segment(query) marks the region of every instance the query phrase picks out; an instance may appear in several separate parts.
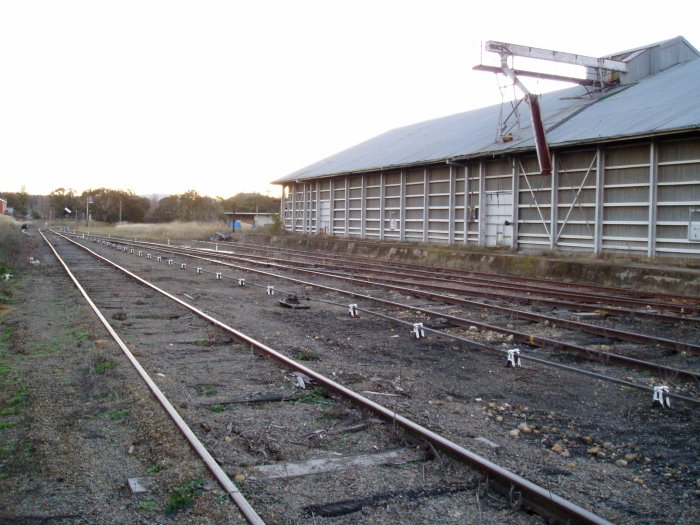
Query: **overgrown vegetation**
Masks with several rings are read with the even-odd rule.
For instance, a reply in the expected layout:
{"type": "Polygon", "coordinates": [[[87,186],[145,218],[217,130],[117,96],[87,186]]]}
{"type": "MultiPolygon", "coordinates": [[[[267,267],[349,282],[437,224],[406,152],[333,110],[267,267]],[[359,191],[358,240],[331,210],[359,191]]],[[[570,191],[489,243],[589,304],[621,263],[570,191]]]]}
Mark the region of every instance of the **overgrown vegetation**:
{"type": "Polygon", "coordinates": [[[293,402],[297,403],[318,404],[329,404],[333,401],[329,397],[326,391],[323,387],[317,387],[313,389],[313,390],[298,398],[293,402]]]}
{"type": "Polygon", "coordinates": [[[298,351],[294,358],[299,361],[314,361],[318,360],[318,354],[314,351],[307,349],[303,349],[298,351]]]}
{"type": "Polygon", "coordinates": [[[184,509],[192,504],[195,498],[199,497],[202,493],[204,484],[202,480],[195,479],[173,489],[170,493],[168,501],[165,509],[167,514],[174,514],[184,509]]]}
{"type": "Polygon", "coordinates": [[[101,360],[96,362],[93,367],[94,371],[97,375],[103,375],[109,370],[115,369],[117,367],[117,363],[108,359],[104,359],[106,360],[101,360]]]}
{"type": "Polygon", "coordinates": [[[146,500],[139,502],[137,505],[137,509],[139,510],[154,511],[158,508],[157,507],[156,503],[152,500],[148,499],[150,500],[146,500]]]}
{"type": "Polygon", "coordinates": [[[127,418],[130,412],[128,408],[118,410],[109,412],[110,411],[100,413],[98,416],[101,419],[103,419],[117,422],[127,418]]]}
{"type": "Polygon", "coordinates": [[[17,415],[25,408],[27,400],[27,387],[20,384],[15,384],[16,389],[14,393],[4,405],[0,407],[0,416],[4,416],[17,415]]]}
{"type": "Polygon", "coordinates": [[[216,394],[216,389],[214,385],[211,385],[208,384],[204,385],[198,385],[197,390],[198,394],[203,396],[210,397],[216,394]]]}
{"type": "Polygon", "coordinates": [[[91,228],[90,232],[102,235],[111,235],[117,237],[122,237],[142,239],[176,240],[205,239],[224,228],[223,224],[219,222],[214,223],[206,222],[192,222],[188,223],[180,222],[152,224],[154,223],[135,224],[120,224],[113,227],[91,228]]]}

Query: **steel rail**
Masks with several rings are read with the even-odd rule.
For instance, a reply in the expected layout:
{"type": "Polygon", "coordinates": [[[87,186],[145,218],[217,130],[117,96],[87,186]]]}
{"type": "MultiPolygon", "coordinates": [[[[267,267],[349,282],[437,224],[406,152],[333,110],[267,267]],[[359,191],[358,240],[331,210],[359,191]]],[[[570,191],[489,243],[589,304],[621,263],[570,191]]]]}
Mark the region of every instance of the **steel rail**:
{"type": "MultiPolygon", "coordinates": [[[[520,354],[520,359],[582,375],[636,389],[641,391],[653,393],[655,388],[641,385],[625,380],[551,361],[526,354],[520,354]]],[[[472,347],[503,353],[508,353],[504,350],[425,326],[423,329],[443,337],[463,342],[472,347]]],[[[285,280],[323,288],[322,286],[271,273],[230,264],[223,264],[228,267],[241,268],[252,273],[257,273],[265,275],[270,275],[285,280]]],[[[357,307],[358,312],[363,312],[394,322],[413,327],[414,323],[397,318],[365,308],[357,307]]],[[[678,394],[668,392],[667,396],[673,399],[694,404],[700,404],[700,399],[693,398],[678,394]]],[[[345,308],[349,305],[325,299],[307,297],[305,299],[345,308]]],[[[238,277],[229,276],[222,273],[201,269],[201,273],[214,275],[218,274],[221,279],[239,280],[238,277]]],[[[268,286],[246,281],[245,285],[264,289],[268,286]]],[[[221,264],[218,260],[205,259],[191,255],[185,255],[188,257],[205,260],[221,264]]],[[[107,242],[109,246],[120,249],[118,244],[107,242]]],[[[276,291],[283,293],[294,293],[277,288],[276,291]]],[[[435,312],[436,316],[445,317],[441,313],[435,312]]],[[[372,299],[367,295],[362,297],[372,299]]]]}
{"type": "MultiPolygon", "coordinates": [[[[566,371],[570,373],[582,375],[592,378],[602,380],[648,393],[654,393],[654,388],[638,384],[633,382],[551,361],[526,354],[519,354],[519,358],[524,361],[530,361],[541,365],[566,371]]],[[[462,342],[471,347],[503,354],[507,354],[508,350],[485,344],[423,325],[423,330],[444,338],[462,342]]],[[[414,323],[366,308],[357,307],[357,312],[365,313],[386,320],[409,327],[413,327],[414,323]]],[[[347,304],[334,301],[306,296],[304,299],[347,309],[347,304]]],[[[668,397],[693,404],[700,404],[700,399],[693,398],[678,394],[668,392],[668,397]]],[[[275,289],[281,293],[291,294],[295,292],[289,290],[275,289]]],[[[222,278],[236,280],[236,277],[221,274],[222,278]]],[[[252,283],[245,284],[265,289],[265,286],[252,283]]]]}
{"type": "MultiPolygon", "coordinates": [[[[595,325],[503,306],[486,304],[449,295],[421,295],[427,299],[441,301],[446,303],[473,307],[501,312],[516,318],[539,322],[548,321],[572,330],[577,330],[596,335],[637,343],[652,345],[658,345],[676,352],[686,352],[700,356],[700,345],[693,344],[657,336],[651,336],[638,333],[595,325]]],[[[625,313],[641,317],[646,317],[661,321],[674,322],[685,321],[700,322],[700,319],[687,319],[670,316],[618,309],[606,307],[591,307],[592,311],[602,309],[609,313],[620,314],[625,313]]],[[[454,283],[449,287],[409,283],[422,289],[460,293],[474,292],[478,295],[494,298],[503,299],[502,295],[454,287],[454,283]]],[[[385,286],[378,283],[384,283],[395,286],[395,290],[416,295],[413,288],[398,287],[393,280],[382,277],[366,281],[373,286],[385,286]]],[[[340,279],[362,281],[355,277],[329,272],[326,276],[340,279]]],[[[581,306],[557,301],[551,301],[558,306],[581,306]]],[[[547,300],[532,299],[531,302],[540,302],[550,304],[547,300]]],[[[213,252],[222,257],[229,257],[227,253],[213,252]]],[[[195,249],[204,253],[211,254],[209,250],[195,249]]]]}
{"type": "MultiPolygon", "coordinates": [[[[510,284],[514,282],[533,283],[543,284],[538,288],[548,293],[552,293],[552,287],[556,286],[561,289],[572,289],[576,297],[580,296],[582,286],[587,290],[597,290],[602,294],[592,294],[592,299],[604,299],[611,294],[621,294],[639,299],[633,304],[649,305],[649,301],[653,299],[657,301],[657,305],[676,310],[686,307],[692,308],[700,313],[700,304],[695,298],[679,295],[644,292],[627,288],[621,288],[543,279],[497,274],[452,268],[438,267],[433,266],[427,271],[425,266],[407,263],[402,263],[386,260],[382,263],[378,263],[371,259],[361,256],[340,255],[329,253],[321,255],[315,255],[308,252],[279,247],[272,248],[250,243],[244,243],[228,241],[194,241],[205,244],[214,244],[217,252],[219,245],[226,247],[235,247],[246,250],[246,257],[257,257],[249,254],[250,250],[266,253],[273,251],[293,254],[308,260],[320,260],[327,264],[329,260],[334,263],[341,261],[347,265],[349,261],[358,261],[357,268],[376,267],[380,271],[387,268],[410,270],[417,276],[423,276],[437,280],[436,273],[447,277],[442,278],[451,282],[462,277],[473,279],[478,275],[484,278],[477,281],[484,284],[501,283],[510,284]]],[[[157,244],[147,241],[139,241],[135,239],[127,239],[119,237],[110,237],[110,240],[117,240],[128,243],[157,244]]],[[[261,258],[269,258],[269,256],[257,256],[261,258]]],[[[202,248],[198,248],[204,251],[212,251],[202,248]]]]}
{"type": "MultiPolygon", "coordinates": [[[[402,309],[407,309],[422,313],[434,318],[443,318],[457,325],[468,327],[473,325],[484,329],[511,335],[515,341],[533,346],[537,346],[557,351],[562,350],[572,352],[586,359],[621,366],[626,366],[637,369],[648,370],[667,378],[676,378],[700,384],[700,374],[680,369],[669,367],[646,361],[600,350],[590,349],[582,346],[533,335],[477,321],[466,319],[416,306],[409,305],[374,297],[364,294],[323,285],[238,265],[220,260],[196,255],[186,252],[195,250],[162,246],[176,253],[181,249],[180,255],[242,270],[269,276],[294,282],[303,286],[309,286],[402,309]]],[[[324,273],[271,263],[265,263],[265,267],[271,267],[326,277],[324,273]]],[[[429,298],[430,294],[411,291],[413,295],[429,298]]],[[[236,260],[242,260],[255,264],[263,264],[256,261],[250,261],[239,256],[236,260]]]]}
{"type": "MultiPolygon", "coordinates": [[[[600,308],[600,304],[640,308],[653,307],[663,310],[679,313],[690,313],[696,316],[700,311],[698,307],[686,304],[682,305],[664,302],[614,296],[577,290],[568,291],[554,288],[551,286],[515,285],[511,283],[500,283],[490,279],[467,277],[460,277],[458,282],[467,286],[486,286],[491,289],[521,293],[544,294],[576,302],[580,305],[592,305],[588,308],[600,308]]],[[[429,276],[418,271],[412,270],[401,273],[389,271],[385,268],[375,265],[376,269],[368,270],[364,267],[335,264],[325,266],[335,269],[342,269],[368,271],[385,275],[423,277],[433,281],[455,283],[453,278],[429,276]]],[[[288,263],[292,261],[281,259],[271,259],[275,261],[284,261],[288,263]]],[[[317,267],[320,265],[308,262],[309,266],[317,267]]],[[[294,264],[302,264],[294,260],[294,264]]]]}
{"type": "MultiPolygon", "coordinates": [[[[651,306],[680,314],[700,315],[700,304],[691,298],[683,296],[643,293],[627,289],[589,285],[585,285],[585,290],[597,290],[602,293],[586,291],[582,293],[580,284],[576,283],[510,276],[504,281],[503,276],[467,270],[450,269],[433,267],[430,271],[413,265],[386,262],[381,264],[358,257],[343,257],[333,254],[319,256],[280,247],[279,251],[293,254],[306,260],[321,260],[323,265],[339,268],[338,261],[348,270],[375,271],[382,274],[398,273],[388,271],[387,268],[403,269],[403,276],[410,275],[453,284],[455,279],[461,279],[465,284],[486,285],[491,288],[520,292],[524,290],[537,294],[556,296],[575,301],[576,307],[594,310],[601,308],[600,303],[606,303],[605,309],[612,314],[616,313],[616,309],[610,305],[627,306],[629,310],[620,309],[620,311],[668,322],[688,321],[700,323],[700,317],[681,317],[635,309],[641,307],[646,308],[651,306]],[[535,282],[542,285],[513,286],[513,281],[525,283],[535,282]],[[362,266],[349,264],[348,260],[361,261],[362,266]],[[620,294],[624,296],[611,297],[611,294],[620,294]],[[663,301],[659,298],[669,299],[673,302],[663,301]],[[436,277],[436,273],[447,277],[436,277]]],[[[293,261],[264,255],[256,256],[246,252],[245,257],[277,261],[281,261],[288,264],[293,261]]],[[[225,246],[233,245],[241,249],[249,249],[250,245],[220,242],[215,242],[218,254],[218,244],[225,246]]],[[[320,265],[314,263],[294,261],[295,264],[302,264],[316,268],[320,265]]],[[[123,242],[135,242],[148,245],[158,245],[147,241],[134,241],[119,239],[123,242]]],[[[255,246],[254,251],[266,253],[266,249],[255,246]]],[[[528,296],[521,296],[533,302],[538,300],[528,296]]],[[[208,252],[212,251],[202,248],[193,248],[208,252]]],[[[478,291],[480,295],[487,296],[484,292],[478,291]]],[[[571,304],[561,303],[562,306],[571,304]]]]}
{"type": "Polygon", "coordinates": [[[218,464],[156,384],[151,378],[109,323],[87,293],[68,266],[40,229],[39,233],[52,251],[55,257],[75,286],[84,298],[100,321],[110,334],[137,372],[194,450],[203,461],[247,521],[250,525],[266,525],[264,522],[245,498],[233,482],[218,464]]]}
{"type": "MultiPolygon", "coordinates": [[[[542,284],[548,292],[553,285],[565,288],[574,288],[577,292],[581,284],[528,277],[512,276],[454,268],[438,267],[433,266],[427,271],[424,266],[408,263],[399,263],[394,261],[386,260],[382,263],[378,263],[367,257],[360,256],[340,255],[329,253],[317,256],[304,251],[275,247],[274,251],[294,254],[309,259],[317,259],[347,262],[352,261],[381,268],[407,269],[412,270],[426,276],[437,274],[446,275],[450,278],[481,276],[489,282],[493,281],[510,283],[514,282],[535,283],[542,284]]],[[[688,296],[672,294],[660,294],[652,292],[644,292],[632,289],[588,284],[584,285],[587,290],[596,290],[604,294],[619,293],[646,301],[653,299],[661,301],[672,307],[676,303],[688,304],[691,306],[700,307],[698,300],[688,296]]],[[[224,246],[232,245],[250,250],[251,246],[255,249],[264,253],[273,249],[252,243],[244,243],[227,241],[211,243],[224,246]]]]}
{"type": "MultiPolygon", "coordinates": [[[[580,302],[550,298],[542,295],[545,292],[536,292],[541,295],[516,295],[512,293],[498,292],[492,292],[471,285],[457,286],[462,284],[448,279],[431,277],[427,281],[448,283],[443,285],[427,282],[419,283],[411,279],[416,277],[396,272],[364,269],[356,272],[366,278],[378,275],[387,277],[380,277],[385,282],[394,283],[398,282],[433,290],[448,291],[491,299],[500,300],[521,304],[540,304],[558,308],[572,308],[594,312],[603,312],[607,315],[618,316],[631,316],[675,324],[681,322],[700,323],[700,317],[690,317],[627,307],[614,306],[602,303],[580,302]],[[388,279],[392,276],[398,279],[388,279]]],[[[350,270],[351,276],[357,274],[350,270]]],[[[492,288],[489,284],[488,288],[492,288]]]]}
{"type": "Polygon", "coordinates": [[[141,284],[159,293],[186,308],[198,316],[288,367],[303,373],[328,389],[348,399],[355,404],[376,414],[385,420],[401,427],[410,433],[429,442],[437,448],[486,475],[490,485],[503,494],[511,498],[515,495],[523,506],[541,515],[552,518],[568,524],[612,525],[610,522],[500,466],[395,412],[300,364],[268,346],[227,325],[221,321],[185,302],[121,266],[84,246],[66,237],[54,232],[58,236],[79,247],[94,257],[114,267],[141,284]]]}
{"type": "MultiPolygon", "coordinates": [[[[548,321],[560,326],[570,329],[621,340],[638,343],[663,346],[677,352],[685,351],[700,356],[700,346],[686,342],[632,332],[555,317],[503,306],[481,303],[477,301],[447,295],[427,293],[422,297],[455,305],[473,307],[500,312],[516,318],[540,322],[548,321]]],[[[416,295],[416,291],[423,293],[421,289],[409,288],[393,284],[392,280],[383,278],[362,280],[355,277],[347,277],[337,276],[332,273],[327,273],[326,276],[345,279],[351,279],[355,282],[373,285],[380,283],[388,289],[399,291],[416,295]]],[[[444,291],[450,290],[456,293],[463,291],[457,288],[440,287],[439,290],[444,291]]]]}

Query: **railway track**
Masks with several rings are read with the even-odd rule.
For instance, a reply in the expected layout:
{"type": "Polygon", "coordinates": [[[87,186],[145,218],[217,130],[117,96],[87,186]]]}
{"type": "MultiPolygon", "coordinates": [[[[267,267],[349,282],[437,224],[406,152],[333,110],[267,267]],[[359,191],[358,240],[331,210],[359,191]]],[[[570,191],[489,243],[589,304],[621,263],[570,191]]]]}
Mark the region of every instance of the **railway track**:
{"type": "Polygon", "coordinates": [[[385,274],[392,273],[402,277],[411,276],[452,283],[474,283],[481,287],[485,286],[520,294],[524,292],[544,295],[550,297],[573,298],[579,306],[589,303],[605,303],[609,309],[611,298],[617,304],[644,308],[635,312],[640,315],[651,306],[683,314],[686,318],[692,315],[700,315],[700,302],[690,297],[673,294],[660,294],[626,288],[620,288],[528,277],[510,276],[449,268],[432,267],[428,268],[414,264],[380,261],[366,257],[326,254],[319,255],[292,249],[256,245],[248,243],[220,242],[201,242],[197,245],[202,244],[217,251],[219,247],[249,256],[253,253],[260,253],[262,258],[278,261],[280,254],[285,254],[284,261],[311,262],[319,267],[340,266],[348,270],[373,271],[385,274]]]}
{"type": "MultiPolygon", "coordinates": [[[[143,249],[161,254],[166,259],[176,256],[190,257],[200,261],[217,262],[239,270],[250,269],[251,264],[283,272],[302,273],[307,281],[297,281],[305,285],[325,288],[317,283],[321,279],[337,280],[350,285],[342,289],[332,284],[326,288],[388,307],[411,310],[429,318],[445,321],[447,326],[459,327],[494,334],[504,342],[509,341],[536,348],[547,349],[553,359],[560,359],[562,351],[580,358],[651,372],[665,381],[686,383],[693,390],[699,381],[698,361],[694,356],[700,352],[697,328],[688,327],[685,319],[677,318],[679,326],[675,328],[680,337],[674,340],[664,336],[670,329],[664,324],[656,326],[633,317],[621,321],[615,317],[615,324],[604,318],[596,324],[592,322],[582,322],[506,306],[478,302],[453,295],[393,284],[386,284],[378,280],[366,280],[290,264],[284,264],[221,252],[214,253],[147,243],[123,243],[138,254],[143,249]],[[402,298],[401,302],[380,298],[375,289],[383,289],[402,298]],[[430,305],[417,305],[410,299],[416,297],[432,301],[430,305]],[[515,325],[522,320],[527,321],[527,331],[516,329],[515,325]],[[494,311],[500,317],[496,322],[492,321],[494,311]],[[489,317],[480,312],[487,310],[489,317]]],[[[273,274],[266,270],[257,273],[295,282],[293,278],[273,274]]]]}
{"type": "MultiPolygon", "coordinates": [[[[138,359],[154,370],[168,370],[160,388],[179,406],[187,405],[183,418],[194,422],[203,420],[203,407],[237,406],[235,417],[226,417],[230,413],[217,407],[216,416],[206,412],[207,424],[189,426],[212,451],[213,466],[220,464],[231,470],[245,470],[255,490],[254,502],[264,507],[262,515],[279,516],[274,508],[295,509],[301,513],[342,513],[338,508],[372,508],[373,503],[406,499],[429,501],[428,512],[455,504],[451,499],[480,517],[484,511],[483,503],[475,505],[473,495],[488,485],[509,496],[490,505],[498,522],[509,517],[513,502],[566,523],[608,523],[603,519],[575,505],[483,458],[445,437],[349,389],[259,342],[170,294],[165,296],[155,294],[157,287],[150,285],[150,292],[137,291],[146,283],[106,270],[105,261],[85,263],[85,255],[64,240],[53,241],[87,291],[126,334],[126,338],[138,341],[138,359]],[[308,469],[333,463],[326,457],[319,461],[317,456],[324,448],[312,447],[314,437],[320,440],[336,434],[344,439],[329,439],[339,457],[335,464],[361,457],[360,450],[377,449],[401,455],[404,466],[398,483],[395,470],[374,474],[372,495],[359,497],[349,490],[346,469],[332,490],[321,491],[320,486],[328,486],[328,477],[318,482],[318,476],[289,476],[289,470],[308,469]],[[298,495],[335,494],[334,505],[307,502],[302,506],[277,499],[291,478],[295,478],[296,501],[303,499],[298,495]],[[280,373],[269,361],[259,362],[248,347],[264,352],[300,375],[279,385],[280,373]],[[320,385],[333,396],[329,398],[315,390],[304,403],[294,387],[300,381],[320,385]],[[333,405],[332,414],[343,413],[343,420],[362,421],[349,426],[318,424],[330,415],[326,403],[333,405]],[[264,437],[250,435],[240,421],[265,419],[264,437]],[[275,402],[266,397],[264,416],[258,405],[261,385],[284,398],[275,402]],[[366,422],[363,413],[335,396],[347,398],[355,405],[390,423],[366,422]],[[244,462],[225,444],[241,440],[248,449],[244,462]],[[290,421],[310,418],[320,428],[294,428],[290,421]],[[144,344],[143,338],[157,336],[170,343],[144,344]],[[458,460],[452,464],[441,458],[437,468],[434,458],[444,453],[458,460]],[[203,319],[197,322],[181,311],[185,307],[203,319]],[[210,387],[217,390],[215,399],[202,399],[210,387]],[[258,465],[263,460],[278,459],[274,464],[258,465]],[[375,430],[370,437],[364,433],[367,427],[375,430]],[[212,438],[223,434],[223,444],[212,438]],[[464,462],[477,472],[464,470],[464,462]],[[288,398],[298,401],[291,404],[285,402],[288,398]],[[173,369],[178,371],[177,377],[171,377],[173,369]],[[193,404],[193,391],[199,395],[193,404]],[[251,463],[258,468],[241,467],[251,463]]],[[[229,495],[241,493],[229,482],[219,479],[229,495]]],[[[363,461],[383,461],[374,453],[364,455],[363,461]]],[[[528,517],[512,517],[519,524],[528,517]]]]}
{"type": "MultiPolygon", "coordinates": [[[[611,421],[644,419],[649,405],[650,394],[636,395],[627,387],[601,386],[598,380],[590,389],[577,383],[575,387],[558,373],[535,373],[526,367],[524,378],[519,371],[506,372],[501,361],[479,351],[453,355],[456,346],[438,337],[429,340],[403,336],[389,321],[371,321],[364,312],[356,319],[348,317],[347,300],[328,290],[320,300],[328,302],[308,310],[282,309],[277,302],[282,288],[293,288],[304,304],[309,285],[288,281],[285,286],[272,280],[269,270],[244,270],[239,267],[234,271],[217,263],[173,254],[174,248],[149,246],[148,250],[135,248],[82,241],[88,246],[118,259],[121,264],[136,268],[189,303],[196,303],[208,311],[238,319],[242,315],[231,305],[243,303],[247,306],[265,304],[259,315],[264,322],[248,326],[257,339],[274,342],[287,350],[287,356],[314,359],[314,365],[355,385],[355,389],[383,401],[390,410],[405,409],[423,426],[435,427],[456,442],[475,448],[484,455],[496,458],[510,469],[547,486],[551,485],[551,472],[567,472],[566,456],[590,458],[588,444],[619,439],[620,429],[608,433],[607,424],[600,428],[601,411],[609,411],[611,421]],[[527,424],[517,439],[515,451],[503,446],[499,429],[480,432],[475,416],[501,427],[507,424],[519,429],[520,421],[514,417],[526,417],[527,424]],[[536,447],[536,460],[524,464],[520,445],[530,441],[535,437],[555,452],[543,467],[540,449],[536,447]],[[561,381],[565,392],[572,388],[579,389],[573,399],[568,395],[552,398],[542,391],[561,381]],[[441,411],[447,406],[470,417],[466,426],[457,415],[435,422],[431,416],[441,411]],[[446,374],[439,385],[422,385],[428,377],[446,374]],[[587,405],[591,413],[582,419],[571,413],[587,405]],[[388,331],[391,345],[376,344],[388,331]],[[578,435],[566,430],[573,424],[582,429],[578,435]],[[478,438],[483,438],[499,446],[495,450],[478,438]],[[269,285],[274,282],[276,296],[270,297],[269,285]],[[497,370],[504,370],[505,383],[500,382],[501,372],[489,375],[497,370]],[[498,379],[499,389],[494,390],[491,383],[498,379]],[[477,369],[484,370],[475,377],[470,372],[477,369]],[[240,278],[245,278],[245,286],[239,286],[240,278]],[[537,405],[527,413],[527,405],[537,405]],[[318,317],[328,322],[319,325],[318,317]],[[320,325],[332,326],[329,332],[320,325]]],[[[642,449],[657,438],[652,426],[640,434],[637,428],[622,432],[629,441],[625,446],[642,449]]],[[[657,409],[651,413],[658,423],[680,415],[657,409]]],[[[606,517],[620,523],[634,523],[610,508],[606,517]]],[[[556,479],[565,494],[578,494],[565,479],[556,479]]],[[[604,463],[621,456],[612,449],[604,463]]],[[[656,459],[650,458],[649,467],[656,468],[656,459]]],[[[620,423],[608,423],[612,429],[620,423]]],[[[627,490],[634,492],[634,484],[627,490]]]]}

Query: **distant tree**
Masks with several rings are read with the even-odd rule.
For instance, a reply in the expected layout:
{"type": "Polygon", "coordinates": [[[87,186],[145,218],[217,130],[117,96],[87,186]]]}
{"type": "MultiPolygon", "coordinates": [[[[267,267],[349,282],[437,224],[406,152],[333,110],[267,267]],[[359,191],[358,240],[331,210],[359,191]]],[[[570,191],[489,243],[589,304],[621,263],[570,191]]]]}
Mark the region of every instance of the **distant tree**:
{"type": "Polygon", "coordinates": [[[90,214],[94,220],[109,223],[115,223],[121,220],[129,222],[143,222],[150,205],[149,199],[135,195],[132,191],[115,190],[106,188],[99,188],[84,192],[80,198],[81,203],[86,203],[88,198],[92,198],[92,203],[90,206],[90,214]]]}
{"type": "Polygon", "coordinates": [[[219,219],[222,214],[222,209],[219,200],[206,196],[201,196],[194,190],[189,190],[181,194],[169,196],[160,200],[156,209],[152,211],[151,219],[156,222],[168,222],[177,220],[182,221],[214,221],[219,219]]]}
{"type": "Polygon", "coordinates": [[[26,187],[22,186],[20,192],[12,192],[4,194],[7,201],[7,207],[13,208],[14,216],[24,218],[29,214],[29,203],[30,197],[26,191],[26,187]]]}
{"type": "Polygon", "coordinates": [[[279,212],[280,200],[258,193],[239,193],[234,196],[221,201],[221,204],[225,212],[243,212],[274,213],[279,212]]]}
{"type": "Polygon", "coordinates": [[[53,218],[60,218],[67,214],[65,211],[66,208],[71,210],[74,214],[77,210],[79,199],[72,188],[67,190],[61,187],[54,190],[49,194],[49,205],[53,218]]]}

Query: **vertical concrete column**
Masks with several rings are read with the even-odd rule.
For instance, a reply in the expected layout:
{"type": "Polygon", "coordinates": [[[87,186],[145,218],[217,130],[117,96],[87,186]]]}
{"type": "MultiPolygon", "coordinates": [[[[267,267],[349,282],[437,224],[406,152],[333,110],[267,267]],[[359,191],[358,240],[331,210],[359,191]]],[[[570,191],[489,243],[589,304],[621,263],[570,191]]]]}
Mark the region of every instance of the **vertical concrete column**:
{"type": "Polygon", "coordinates": [[[309,203],[309,197],[307,193],[306,183],[304,182],[301,187],[304,193],[304,196],[302,200],[303,211],[301,217],[301,229],[302,233],[307,233],[309,230],[309,213],[308,209],[309,203]]]}
{"type": "Polygon", "coordinates": [[[295,182],[291,187],[291,192],[292,200],[291,207],[292,205],[291,214],[291,231],[296,232],[297,204],[296,200],[297,192],[297,183],[295,182]]]}
{"type": "Polygon", "coordinates": [[[315,217],[315,231],[316,235],[320,234],[320,182],[317,180],[315,184],[315,190],[316,194],[315,203],[315,211],[314,215],[315,217]]]}
{"type": "Polygon", "coordinates": [[[519,225],[519,173],[517,168],[516,159],[512,157],[512,233],[511,248],[516,249],[518,248],[519,241],[518,237],[519,225]]]}
{"type": "Polygon", "coordinates": [[[464,166],[464,177],[465,181],[464,188],[464,195],[463,199],[464,203],[464,208],[463,212],[464,218],[463,227],[464,233],[463,244],[468,244],[469,218],[469,197],[470,183],[469,179],[471,175],[471,171],[470,166],[464,166]]]}
{"type": "Polygon", "coordinates": [[[429,168],[424,168],[424,198],[423,221],[423,241],[428,243],[429,235],[428,231],[429,221],[429,201],[430,203],[429,194],[429,168]]]}
{"type": "Polygon", "coordinates": [[[405,224],[406,216],[406,173],[405,169],[401,169],[400,178],[400,207],[399,214],[400,241],[405,241],[405,232],[406,228],[405,224]]]}
{"type": "Polygon", "coordinates": [[[449,205],[448,218],[449,222],[448,227],[448,244],[454,244],[455,238],[455,219],[456,181],[455,166],[451,164],[449,167],[449,205]]]}
{"type": "Polygon", "coordinates": [[[380,172],[380,209],[379,214],[380,218],[379,223],[379,238],[384,241],[385,233],[385,176],[384,172],[380,172]]]}
{"type": "Polygon", "coordinates": [[[329,178],[329,183],[329,236],[334,236],[335,220],[335,178],[329,178]]]}
{"type": "Polygon", "coordinates": [[[349,220],[350,216],[349,203],[350,179],[349,175],[346,175],[345,180],[345,231],[344,236],[349,238],[349,220]]]}
{"type": "Polygon", "coordinates": [[[367,198],[367,174],[361,174],[361,221],[360,238],[366,238],[366,220],[367,198]]]}
{"type": "Polygon", "coordinates": [[[479,163],[479,195],[478,200],[479,204],[478,209],[478,245],[483,246],[486,244],[486,235],[485,212],[486,203],[485,194],[485,163],[481,160],[479,163]]]}
{"type": "Polygon", "coordinates": [[[600,146],[597,150],[596,177],[595,220],[594,232],[593,251],[595,255],[599,255],[602,251],[603,222],[604,200],[604,187],[605,181],[604,172],[605,168],[604,149],[600,146]]]}
{"type": "Polygon", "coordinates": [[[559,179],[559,166],[558,155],[553,152],[552,155],[552,164],[553,166],[551,178],[551,184],[550,201],[551,205],[550,212],[550,249],[555,249],[558,241],[559,228],[558,223],[558,201],[559,179]]]}
{"type": "Polygon", "coordinates": [[[648,239],[647,256],[652,257],[656,255],[657,222],[657,215],[658,211],[657,207],[658,199],[658,145],[653,140],[650,144],[649,190],[648,228],[648,239]]]}

